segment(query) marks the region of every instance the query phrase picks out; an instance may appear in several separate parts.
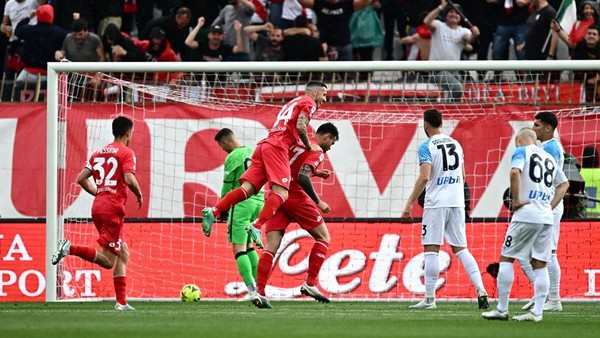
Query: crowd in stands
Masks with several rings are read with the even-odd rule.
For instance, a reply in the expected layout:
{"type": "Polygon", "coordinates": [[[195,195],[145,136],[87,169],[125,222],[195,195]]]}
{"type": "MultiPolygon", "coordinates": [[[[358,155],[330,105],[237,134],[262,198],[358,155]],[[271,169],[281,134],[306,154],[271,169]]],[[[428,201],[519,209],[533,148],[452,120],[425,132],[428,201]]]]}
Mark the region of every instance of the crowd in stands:
{"type": "MultiPolygon", "coordinates": [[[[139,61],[318,61],[373,60],[376,56],[383,60],[438,60],[485,59],[506,60],[510,54],[520,60],[550,60],[558,58],[593,59],[600,57],[599,10],[597,1],[578,0],[578,19],[568,35],[555,19],[561,0],[456,0],[450,5],[446,1],[386,0],[96,0],[7,0],[4,5],[0,44],[3,51],[2,67],[9,80],[26,81],[44,75],[47,62],[66,59],[75,62],[85,61],[112,62],[139,61]],[[559,41],[563,41],[570,51],[562,56],[558,51],[559,41]],[[511,40],[514,50],[510,52],[511,40]]],[[[449,98],[461,96],[460,82],[452,72],[439,72],[434,79],[442,83],[449,98]]],[[[597,74],[588,74],[585,80],[594,85],[600,78],[597,74]]]]}

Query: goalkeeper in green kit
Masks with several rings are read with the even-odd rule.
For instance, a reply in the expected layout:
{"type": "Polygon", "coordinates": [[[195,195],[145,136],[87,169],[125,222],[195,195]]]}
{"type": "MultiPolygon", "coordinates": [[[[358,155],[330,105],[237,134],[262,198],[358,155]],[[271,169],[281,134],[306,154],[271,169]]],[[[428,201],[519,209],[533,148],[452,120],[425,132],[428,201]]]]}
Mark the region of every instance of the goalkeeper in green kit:
{"type": "MultiPolygon", "coordinates": [[[[228,211],[228,229],[227,234],[229,243],[232,243],[233,251],[236,261],[239,273],[248,289],[248,294],[240,300],[250,300],[256,292],[256,285],[257,267],[259,258],[245,228],[256,219],[263,207],[264,201],[264,194],[262,190],[259,193],[237,204],[228,211]]],[[[226,158],[224,164],[224,172],[223,185],[221,193],[221,198],[226,195],[229,191],[240,187],[239,178],[245,172],[249,165],[253,152],[252,148],[244,146],[237,140],[233,131],[227,128],[222,128],[215,136],[215,140],[223,150],[229,154],[226,158]]],[[[204,235],[210,236],[212,227],[203,227],[204,235]]]]}

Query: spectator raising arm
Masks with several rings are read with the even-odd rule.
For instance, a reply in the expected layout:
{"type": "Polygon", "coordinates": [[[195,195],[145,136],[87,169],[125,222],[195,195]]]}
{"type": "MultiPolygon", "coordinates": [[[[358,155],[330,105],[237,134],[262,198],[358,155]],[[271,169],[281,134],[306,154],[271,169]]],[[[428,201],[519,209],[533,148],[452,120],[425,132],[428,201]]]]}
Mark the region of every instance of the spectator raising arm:
{"type": "Polygon", "coordinates": [[[196,41],[196,37],[198,33],[205,23],[205,18],[203,17],[199,17],[198,20],[197,24],[190,32],[185,40],[185,45],[191,49],[197,49],[199,46],[198,42],[196,41]]]}
{"type": "Polygon", "coordinates": [[[256,41],[258,38],[258,32],[265,31],[269,31],[273,30],[274,27],[272,23],[268,22],[262,25],[252,25],[244,27],[243,30],[247,36],[248,36],[251,41],[256,41]]]}
{"type": "Polygon", "coordinates": [[[236,44],[233,48],[233,52],[234,54],[243,53],[245,52],[244,47],[242,36],[242,24],[240,21],[236,20],[234,22],[234,27],[236,35],[236,44]]]}
{"type": "Polygon", "coordinates": [[[431,32],[435,31],[436,27],[436,19],[440,14],[445,7],[446,5],[446,0],[441,0],[441,2],[439,6],[435,8],[424,18],[423,23],[428,27],[431,32]]]}

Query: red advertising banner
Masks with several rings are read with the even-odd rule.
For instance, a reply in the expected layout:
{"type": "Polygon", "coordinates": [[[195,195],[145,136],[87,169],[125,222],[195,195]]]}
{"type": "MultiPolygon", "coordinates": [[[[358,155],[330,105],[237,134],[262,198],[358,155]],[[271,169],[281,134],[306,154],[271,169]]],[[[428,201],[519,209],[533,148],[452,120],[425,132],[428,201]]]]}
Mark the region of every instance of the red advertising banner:
{"type": "MultiPolygon", "coordinates": [[[[123,114],[135,117],[135,135],[131,144],[137,155],[137,176],[147,204],[139,211],[132,202],[127,206],[127,216],[139,218],[168,218],[199,217],[203,207],[215,204],[221,189],[223,161],[226,155],[214,140],[215,132],[224,127],[232,129],[244,144],[251,146],[266,135],[281,105],[230,105],[197,107],[181,104],[153,104],[145,108],[124,106],[123,114]]],[[[418,173],[417,146],[427,138],[420,125],[422,111],[432,105],[397,103],[326,103],[310,124],[313,129],[331,119],[340,129],[340,141],[327,153],[324,167],[333,171],[332,177],[325,181],[315,180],[316,191],[332,208],[329,218],[400,218],[404,202],[409,195],[418,173]]],[[[536,108],[529,106],[503,105],[462,105],[450,107],[438,107],[445,110],[444,131],[461,142],[465,155],[466,180],[471,190],[471,218],[509,217],[503,205],[502,196],[509,184],[510,155],[514,149],[513,137],[516,130],[532,124],[536,108]]],[[[46,190],[46,113],[43,105],[26,105],[0,104],[0,211],[3,218],[25,219],[45,216],[46,190]]],[[[68,217],[88,218],[92,201],[74,182],[90,153],[112,141],[110,122],[117,112],[113,105],[73,103],[68,111],[66,158],[60,160],[60,174],[66,184],[60,188],[62,193],[61,213],[68,217]]],[[[584,146],[600,144],[600,124],[596,114],[579,114],[574,108],[560,117],[558,135],[565,150],[581,160],[584,146]]],[[[414,216],[420,215],[421,209],[415,205],[414,216]]]]}
{"type": "MultiPolygon", "coordinates": [[[[230,245],[226,243],[226,227],[222,224],[216,224],[211,237],[207,238],[202,235],[201,225],[192,223],[126,223],[125,238],[131,250],[130,261],[127,268],[129,298],[176,299],[183,284],[194,283],[200,287],[205,298],[228,299],[239,297],[245,290],[237,271],[230,245]]],[[[329,253],[319,275],[319,287],[334,299],[408,299],[421,297],[423,290],[423,257],[420,242],[421,224],[379,223],[329,223],[328,227],[332,237],[329,253]]],[[[45,224],[2,223],[0,227],[0,301],[43,301],[45,297],[45,224]]],[[[558,252],[562,271],[561,296],[566,299],[600,299],[600,257],[595,253],[600,242],[599,223],[585,222],[563,222],[558,252]]],[[[299,287],[306,276],[308,255],[312,242],[307,233],[294,226],[287,231],[277,256],[266,293],[272,298],[291,298],[299,296],[299,287]]],[[[75,257],[68,257],[63,261],[59,292],[60,298],[113,298],[112,273],[75,257]]],[[[497,262],[507,223],[467,223],[467,231],[470,250],[477,261],[482,272],[486,288],[492,297],[497,296],[495,279],[486,271],[487,266],[497,262]]],[[[440,254],[440,275],[437,293],[437,298],[474,298],[475,294],[468,277],[457,259],[445,245],[440,254]]],[[[75,244],[95,245],[96,234],[92,224],[85,223],[67,224],[66,234],[75,244]]],[[[517,267],[511,297],[516,298],[531,298],[533,291],[531,285],[517,267]]]]}

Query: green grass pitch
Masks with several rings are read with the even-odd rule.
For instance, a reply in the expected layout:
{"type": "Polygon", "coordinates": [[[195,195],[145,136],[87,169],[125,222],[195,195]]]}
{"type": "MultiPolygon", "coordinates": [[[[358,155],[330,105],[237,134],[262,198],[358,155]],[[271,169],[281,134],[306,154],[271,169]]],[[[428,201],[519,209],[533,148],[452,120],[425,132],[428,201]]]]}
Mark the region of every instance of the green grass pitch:
{"type": "MultiPolygon", "coordinates": [[[[54,337],[67,338],[118,337],[122,338],[141,337],[151,338],[156,337],[238,337],[242,338],[259,337],[263,338],[274,337],[290,338],[295,337],[428,337],[446,338],[497,337],[507,338],[520,337],[570,337],[579,338],[600,336],[600,303],[563,303],[563,313],[545,313],[543,322],[536,322],[488,321],[481,318],[476,303],[458,303],[438,301],[438,308],[434,310],[411,310],[408,302],[333,302],[329,304],[321,304],[314,302],[273,302],[274,310],[257,309],[249,303],[209,301],[194,303],[157,302],[132,302],[138,311],[118,312],[113,310],[114,302],[59,303],[0,303],[0,337],[54,337]]],[[[511,315],[521,314],[522,303],[512,302],[510,309],[511,315]]]]}

